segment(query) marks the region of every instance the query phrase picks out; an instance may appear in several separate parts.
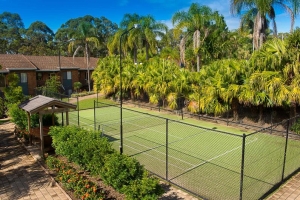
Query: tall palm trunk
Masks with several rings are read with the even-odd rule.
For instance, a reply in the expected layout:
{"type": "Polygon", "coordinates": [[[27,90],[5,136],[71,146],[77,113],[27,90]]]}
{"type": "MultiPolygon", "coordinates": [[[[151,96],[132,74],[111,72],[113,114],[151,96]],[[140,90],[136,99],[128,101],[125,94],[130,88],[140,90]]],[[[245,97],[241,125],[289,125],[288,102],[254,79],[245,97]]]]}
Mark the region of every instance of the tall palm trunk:
{"type": "Polygon", "coordinates": [[[180,58],[181,66],[185,66],[185,37],[182,37],[180,41],[180,47],[179,45],[180,51],[180,58]]]}
{"type": "Polygon", "coordinates": [[[234,121],[237,121],[239,119],[238,110],[239,102],[237,98],[233,98],[231,104],[231,105],[233,112],[233,117],[234,121]]]}
{"type": "MultiPolygon", "coordinates": [[[[290,105],[290,118],[291,118],[295,117],[297,113],[296,112],[296,103],[295,102],[291,102],[290,105]]],[[[294,119],[290,121],[290,126],[292,126],[294,124],[295,120],[296,119],[294,119]]]]}
{"type": "Polygon", "coordinates": [[[134,51],[133,49],[134,53],[134,63],[137,63],[137,47],[134,43],[134,51]]]}
{"type": "Polygon", "coordinates": [[[194,49],[195,52],[197,56],[197,72],[201,71],[200,70],[200,49],[199,51],[200,45],[200,31],[198,30],[197,29],[194,33],[193,37],[194,49]]]}
{"type": "Polygon", "coordinates": [[[89,64],[90,66],[89,60],[90,62],[89,53],[89,48],[87,43],[85,43],[85,47],[86,61],[87,76],[88,85],[89,89],[89,93],[91,90],[90,75],[90,68],[89,64]]]}
{"type": "Polygon", "coordinates": [[[258,121],[260,124],[264,124],[263,115],[263,110],[264,106],[263,105],[259,105],[259,117],[258,121]]]}

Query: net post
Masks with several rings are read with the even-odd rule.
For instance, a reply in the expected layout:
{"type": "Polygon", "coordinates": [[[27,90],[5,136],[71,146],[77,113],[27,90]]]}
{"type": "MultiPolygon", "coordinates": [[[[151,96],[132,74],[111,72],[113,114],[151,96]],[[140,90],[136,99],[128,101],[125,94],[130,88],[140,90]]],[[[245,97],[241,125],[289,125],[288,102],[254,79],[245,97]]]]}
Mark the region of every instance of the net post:
{"type": "Polygon", "coordinates": [[[286,136],[285,144],[284,157],[283,162],[282,177],[281,181],[285,180],[284,179],[284,175],[286,162],[286,155],[287,151],[288,139],[289,133],[290,119],[288,120],[287,121],[286,133],[285,138],[286,136]]]}
{"type": "Polygon", "coordinates": [[[94,100],[94,129],[96,132],[96,111],[95,107],[96,103],[96,100],[94,100]]]}
{"type": "Polygon", "coordinates": [[[79,115],[79,98],[77,94],[77,104],[78,116],[77,120],[78,118],[78,126],[80,126],[79,115]]]}
{"type": "Polygon", "coordinates": [[[166,179],[168,182],[168,119],[166,119],[166,179]]]}
{"type": "Polygon", "coordinates": [[[243,192],[243,186],[244,170],[245,154],[245,145],[246,139],[246,135],[244,132],[242,139],[242,151],[241,166],[241,171],[240,175],[241,173],[240,180],[240,195],[239,199],[242,200],[243,192]]]}

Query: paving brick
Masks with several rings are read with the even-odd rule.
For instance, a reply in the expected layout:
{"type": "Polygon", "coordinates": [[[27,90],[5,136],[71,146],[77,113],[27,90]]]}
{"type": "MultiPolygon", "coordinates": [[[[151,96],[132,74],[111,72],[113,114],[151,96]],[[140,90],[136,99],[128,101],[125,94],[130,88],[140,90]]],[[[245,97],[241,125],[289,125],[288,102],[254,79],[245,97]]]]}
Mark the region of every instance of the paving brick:
{"type": "Polygon", "coordinates": [[[6,146],[7,152],[3,151],[0,152],[0,158],[5,156],[6,160],[1,163],[0,174],[1,174],[0,181],[0,200],[13,200],[17,199],[28,200],[34,200],[53,199],[51,195],[56,195],[60,199],[70,199],[65,193],[61,192],[60,188],[56,186],[56,190],[60,192],[60,196],[55,193],[57,193],[53,188],[49,188],[49,182],[51,178],[43,169],[40,165],[20,143],[18,142],[13,133],[13,124],[7,125],[0,125],[0,146],[6,146]]]}

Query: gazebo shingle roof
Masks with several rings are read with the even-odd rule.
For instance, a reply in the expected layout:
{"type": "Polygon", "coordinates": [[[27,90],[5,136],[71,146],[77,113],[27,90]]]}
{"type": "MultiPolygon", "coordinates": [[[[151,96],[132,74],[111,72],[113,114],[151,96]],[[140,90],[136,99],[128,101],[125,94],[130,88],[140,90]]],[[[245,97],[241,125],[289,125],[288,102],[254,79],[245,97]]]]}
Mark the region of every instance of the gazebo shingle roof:
{"type": "Polygon", "coordinates": [[[19,107],[31,114],[34,114],[46,109],[47,108],[54,106],[58,108],[63,108],[76,109],[77,106],[73,104],[65,102],[52,98],[40,95],[38,95],[20,104],[19,107]]]}

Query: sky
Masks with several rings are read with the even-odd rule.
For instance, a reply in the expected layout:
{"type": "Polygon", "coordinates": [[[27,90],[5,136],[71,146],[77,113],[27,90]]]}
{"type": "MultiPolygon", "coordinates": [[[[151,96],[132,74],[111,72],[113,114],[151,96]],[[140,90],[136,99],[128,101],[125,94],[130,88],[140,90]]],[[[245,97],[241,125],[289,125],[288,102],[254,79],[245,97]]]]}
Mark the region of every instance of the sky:
{"type": "MultiPolygon", "coordinates": [[[[44,23],[55,33],[60,27],[63,24],[69,20],[88,15],[95,17],[105,17],[111,21],[119,25],[120,22],[125,14],[131,14],[136,13],[141,16],[150,15],[154,17],[157,21],[162,22],[172,28],[171,18],[174,13],[178,11],[187,11],[191,3],[197,3],[208,6],[214,11],[217,11],[224,16],[227,26],[231,30],[237,29],[239,25],[240,19],[238,16],[232,16],[230,12],[230,0],[83,0],[85,1],[74,0],[0,0],[0,13],[7,12],[19,14],[24,24],[25,28],[29,28],[30,24],[36,21],[40,21],[44,23]]],[[[276,20],[278,32],[289,32],[290,22],[289,15],[282,10],[276,8],[276,20]]],[[[300,23],[299,16],[295,21],[295,27],[300,27],[300,23]]]]}

